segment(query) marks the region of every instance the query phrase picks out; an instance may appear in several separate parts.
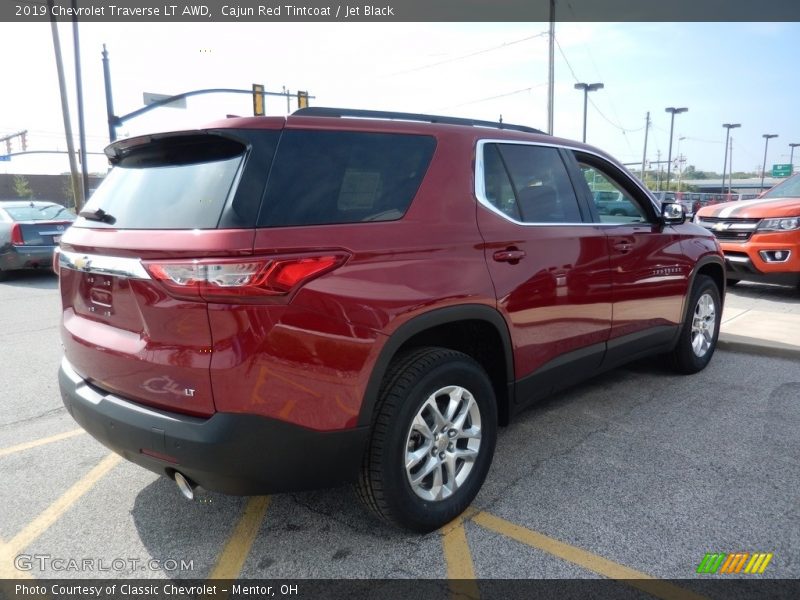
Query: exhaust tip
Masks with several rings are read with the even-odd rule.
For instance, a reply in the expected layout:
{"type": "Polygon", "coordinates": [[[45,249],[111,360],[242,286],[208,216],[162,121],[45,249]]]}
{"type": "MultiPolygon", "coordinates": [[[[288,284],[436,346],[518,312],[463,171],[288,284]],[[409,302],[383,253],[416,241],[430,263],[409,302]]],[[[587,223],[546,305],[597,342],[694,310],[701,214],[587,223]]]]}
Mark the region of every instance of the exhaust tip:
{"type": "Polygon", "coordinates": [[[182,474],[176,471],[173,477],[181,494],[188,500],[193,500],[195,495],[194,492],[196,485],[182,474]]]}

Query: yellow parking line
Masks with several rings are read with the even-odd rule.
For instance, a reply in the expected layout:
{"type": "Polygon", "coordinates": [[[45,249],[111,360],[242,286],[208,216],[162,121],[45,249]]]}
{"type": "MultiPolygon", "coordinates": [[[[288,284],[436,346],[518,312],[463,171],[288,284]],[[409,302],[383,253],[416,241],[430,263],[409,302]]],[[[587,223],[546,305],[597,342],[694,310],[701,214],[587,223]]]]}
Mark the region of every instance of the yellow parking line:
{"type": "MultiPolygon", "coordinates": [[[[20,571],[13,567],[13,557],[10,551],[7,550],[6,544],[0,537],[0,589],[3,589],[4,580],[11,578],[12,576],[17,579],[33,579],[32,575],[26,571],[20,571]]],[[[10,592],[8,592],[10,597],[10,592]]]]}
{"type": "Polygon", "coordinates": [[[477,600],[480,596],[478,587],[475,581],[475,573],[474,566],[464,527],[464,520],[467,515],[462,515],[441,529],[443,552],[447,568],[447,576],[449,580],[450,598],[455,599],[464,599],[469,598],[477,600]]]}
{"type": "Polygon", "coordinates": [[[70,438],[85,433],[83,429],[78,428],[73,430],[51,436],[5,448],[0,450],[0,457],[6,456],[32,448],[70,438]]]}
{"type": "Polygon", "coordinates": [[[704,596],[693,593],[686,589],[673,585],[600,556],[526,528],[514,524],[508,521],[482,511],[471,519],[478,525],[532,547],[543,551],[610,579],[621,580],[626,584],[665,600],[706,600],[704,596]]]}
{"type": "Polygon", "coordinates": [[[258,533],[270,502],[270,496],[251,497],[246,503],[241,518],[233,531],[208,579],[237,579],[258,533]]]}
{"type": "Polygon", "coordinates": [[[79,499],[88,491],[121,460],[120,455],[110,454],[63,494],[7,543],[0,547],[0,578],[13,578],[24,577],[24,573],[15,568],[13,562],[14,557],[28,546],[52,525],[79,499]]]}

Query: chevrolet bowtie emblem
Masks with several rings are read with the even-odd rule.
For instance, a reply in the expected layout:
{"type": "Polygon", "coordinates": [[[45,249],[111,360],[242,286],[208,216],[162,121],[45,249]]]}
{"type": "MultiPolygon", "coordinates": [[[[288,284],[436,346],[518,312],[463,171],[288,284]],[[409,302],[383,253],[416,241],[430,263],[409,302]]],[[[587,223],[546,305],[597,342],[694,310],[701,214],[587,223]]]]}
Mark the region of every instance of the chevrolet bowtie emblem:
{"type": "Polygon", "coordinates": [[[715,231],[724,231],[728,229],[729,225],[726,223],[717,223],[713,225],[712,229],[715,231]]]}

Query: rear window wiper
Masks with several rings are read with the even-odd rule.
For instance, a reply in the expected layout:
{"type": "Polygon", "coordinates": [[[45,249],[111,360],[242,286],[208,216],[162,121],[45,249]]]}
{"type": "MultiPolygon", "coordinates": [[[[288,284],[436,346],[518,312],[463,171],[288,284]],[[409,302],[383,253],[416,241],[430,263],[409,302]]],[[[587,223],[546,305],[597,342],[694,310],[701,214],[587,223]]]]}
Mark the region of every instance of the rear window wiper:
{"type": "Polygon", "coordinates": [[[79,213],[78,216],[91,220],[102,222],[112,225],[116,222],[116,218],[111,215],[107,213],[102,209],[98,208],[97,210],[93,211],[84,210],[79,213]]]}

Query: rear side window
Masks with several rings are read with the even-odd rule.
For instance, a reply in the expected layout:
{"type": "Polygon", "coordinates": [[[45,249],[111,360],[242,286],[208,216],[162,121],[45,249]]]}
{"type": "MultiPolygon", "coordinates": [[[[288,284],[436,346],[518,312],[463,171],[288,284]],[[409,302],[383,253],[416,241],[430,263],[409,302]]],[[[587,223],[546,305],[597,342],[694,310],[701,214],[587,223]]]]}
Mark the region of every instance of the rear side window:
{"type": "MultiPolygon", "coordinates": [[[[196,135],[168,138],[123,150],[114,167],[83,209],[82,213],[93,213],[100,209],[113,218],[112,227],[120,229],[208,229],[217,227],[223,209],[233,188],[247,148],[242,143],[214,135],[196,135]]],[[[97,227],[108,226],[95,220],[83,221],[86,226],[97,227]]]]}
{"type": "Polygon", "coordinates": [[[435,146],[435,139],[431,136],[353,132],[291,130],[283,132],[270,173],[266,195],[259,218],[259,226],[294,226],[396,220],[404,215],[415,195],[430,162],[435,146]]]}
{"type": "Polygon", "coordinates": [[[513,220],[528,223],[581,223],[582,219],[577,198],[566,168],[557,148],[527,144],[500,144],[488,143],[483,146],[484,157],[484,191],[487,201],[497,210],[513,220]]]}

